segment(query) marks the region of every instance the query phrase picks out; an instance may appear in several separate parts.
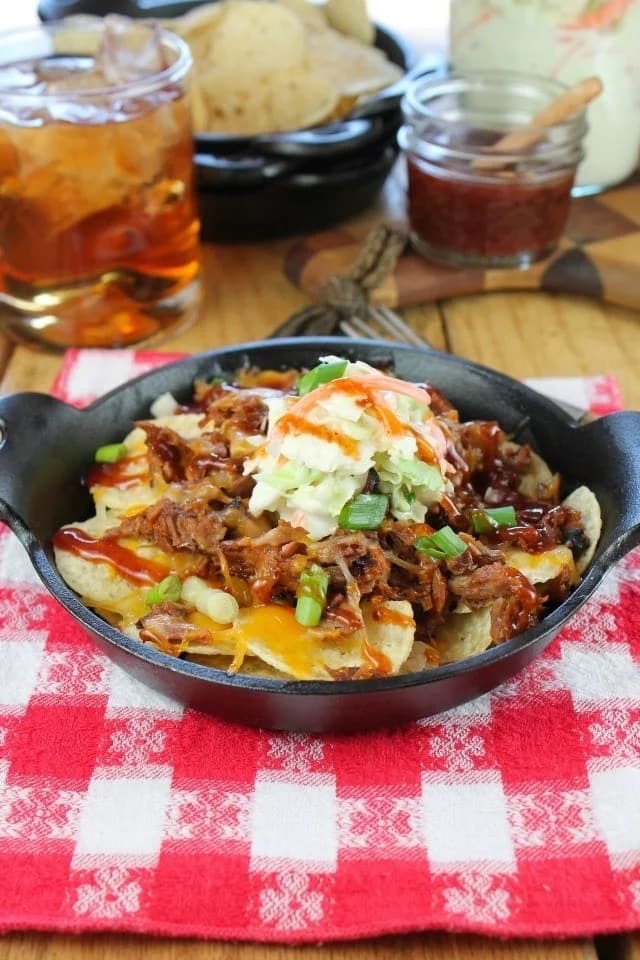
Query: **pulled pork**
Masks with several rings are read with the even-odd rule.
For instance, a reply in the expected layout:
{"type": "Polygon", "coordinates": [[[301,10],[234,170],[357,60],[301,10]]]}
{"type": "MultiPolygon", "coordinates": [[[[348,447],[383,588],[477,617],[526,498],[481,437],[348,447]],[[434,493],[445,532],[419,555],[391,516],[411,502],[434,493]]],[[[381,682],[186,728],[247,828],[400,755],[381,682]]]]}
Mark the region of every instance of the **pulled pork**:
{"type": "MultiPolygon", "coordinates": [[[[149,455],[151,481],[170,485],[165,497],[108,531],[106,539],[135,538],[153,544],[165,552],[188,554],[200,575],[244,586],[236,591],[240,602],[295,604],[301,573],[311,564],[319,564],[328,574],[329,586],[324,618],[337,635],[360,629],[359,599],[410,601],[414,609],[418,638],[428,643],[449,612],[461,606],[472,610],[491,605],[491,637],[497,644],[537,622],[544,600],[523,574],[505,565],[500,545],[505,542],[531,552],[565,542],[579,550],[585,543],[579,515],[558,504],[557,482],[546,484],[537,500],[521,492],[521,481],[532,471],[533,455],[529,446],[512,443],[496,422],[460,423],[454,407],[430,386],[433,407],[447,438],[447,458],[452,466],[452,492],[428,513],[429,523],[413,524],[386,519],[378,530],[367,532],[341,530],[318,542],[311,541],[304,532],[268,514],[256,519],[247,511],[254,480],[242,473],[249,438],[265,432],[267,416],[266,396],[292,387],[296,372],[246,372],[242,390],[219,383],[197,383],[194,402],[183,410],[201,415],[205,432],[196,439],[184,440],[172,429],[147,420],[138,424],[145,431],[149,455]],[[466,543],[465,553],[451,559],[436,559],[416,549],[416,538],[427,536],[448,523],[466,543]],[[495,503],[513,505],[517,512],[517,525],[474,536],[472,511],[495,503]]],[[[188,621],[189,609],[184,604],[167,602],[156,605],[140,622],[141,638],[178,653],[190,642],[206,642],[206,632],[188,621]]],[[[550,598],[559,599],[570,589],[569,581],[551,586],[550,598]]],[[[377,490],[378,477],[372,469],[365,488],[368,493],[377,490]]]]}
{"type": "Polygon", "coordinates": [[[149,467],[151,479],[159,478],[168,483],[190,483],[209,479],[221,490],[232,496],[248,497],[252,488],[252,481],[243,475],[243,459],[230,457],[228,445],[213,432],[189,441],[183,439],[172,429],[144,421],[136,424],[144,430],[149,454],[149,467]]]}
{"type": "Polygon", "coordinates": [[[140,622],[140,639],[144,642],[150,642],[165,652],[178,654],[190,644],[205,643],[209,640],[209,632],[189,622],[186,618],[193,608],[183,603],[177,603],[166,601],[154,606],[150,613],[144,616],[140,622]]]}
{"type": "Polygon", "coordinates": [[[208,500],[190,500],[182,504],[165,498],[147,508],[140,513],[126,519],[107,533],[108,538],[134,537],[153,543],[166,552],[185,550],[206,554],[213,553],[223,539],[234,534],[251,537],[264,532],[264,523],[248,514],[239,501],[234,501],[218,510],[214,509],[208,500]]]}
{"type": "Polygon", "coordinates": [[[537,621],[543,600],[527,578],[519,571],[500,562],[493,562],[470,573],[451,577],[448,584],[452,594],[473,610],[491,604],[491,635],[494,643],[498,643],[525,630],[537,621]]]}

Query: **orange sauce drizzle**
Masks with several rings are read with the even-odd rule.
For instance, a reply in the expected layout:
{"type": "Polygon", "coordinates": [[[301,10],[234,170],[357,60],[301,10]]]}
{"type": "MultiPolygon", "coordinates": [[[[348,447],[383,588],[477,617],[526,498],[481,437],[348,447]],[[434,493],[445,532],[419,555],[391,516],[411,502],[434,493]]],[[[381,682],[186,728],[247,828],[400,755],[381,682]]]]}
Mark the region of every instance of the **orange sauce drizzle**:
{"type": "Polygon", "coordinates": [[[371,412],[391,437],[398,437],[410,432],[415,437],[419,459],[430,464],[438,464],[438,457],[431,445],[422,438],[416,429],[400,420],[381,398],[380,394],[385,390],[408,395],[428,406],[429,396],[427,392],[411,384],[381,375],[366,377],[353,377],[335,380],[318,388],[296,402],[293,409],[278,421],[274,432],[282,434],[305,433],[328,442],[337,444],[347,456],[358,456],[358,441],[337,432],[328,426],[315,424],[306,417],[317,403],[337,393],[349,396],[362,405],[369,405],[371,412]]]}
{"type": "Polygon", "coordinates": [[[303,415],[308,413],[319,403],[329,398],[337,392],[350,395],[354,397],[362,396],[366,400],[370,399],[370,392],[377,392],[386,391],[409,396],[428,406],[429,402],[429,395],[427,391],[410,383],[382,374],[376,375],[354,375],[347,378],[334,380],[317,388],[295,402],[295,410],[298,415],[303,415]]]}
{"type": "Polygon", "coordinates": [[[375,621],[379,623],[392,625],[402,627],[414,626],[414,620],[412,616],[403,613],[386,605],[382,604],[372,608],[372,616],[375,621]]]}
{"type": "Polygon", "coordinates": [[[401,436],[409,432],[415,437],[418,455],[421,460],[430,464],[438,464],[437,456],[429,444],[423,439],[415,428],[409,424],[403,422],[385,405],[380,403],[376,403],[374,397],[371,398],[371,412],[378,420],[392,437],[401,436]]]}
{"type": "Polygon", "coordinates": [[[301,433],[310,435],[323,441],[337,445],[348,456],[357,456],[359,448],[359,441],[340,433],[326,425],[314,423],[293,412],[284,415],[278,423],[277,428],[282,434],[301,433]]]}
{"type": "Polygon", "coordinates": [[[392,671],[392,664],[387,656],[373,647],[368,640],[364,641],[362,649],[365,659],[373,668],[376,675],[381,676],[389,675],[392,671]]]}
{"type": "Polygon", "coordinates": [[[128,457],[113,463],[95,463],[88,470],[86,480],[89,488],[96,486],[114,487],[122,489],[127,489],[135,485],[149,474],[146,465],[147,458],[146,454],[133,457],[128,457]],[[145,461],[145,469],[138,472],[128,472],[131,465],[141,461],[145,461]]]}

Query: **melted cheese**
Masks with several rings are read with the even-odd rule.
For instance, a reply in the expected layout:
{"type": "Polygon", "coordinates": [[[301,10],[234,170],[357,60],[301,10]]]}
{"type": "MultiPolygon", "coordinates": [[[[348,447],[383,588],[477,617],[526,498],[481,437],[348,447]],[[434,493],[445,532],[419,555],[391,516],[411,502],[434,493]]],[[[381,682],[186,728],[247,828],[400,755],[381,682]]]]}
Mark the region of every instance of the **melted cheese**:
{"type": "Polygon", "coordinates": [[[229,669],[234,672],[240,669],[245,655],[256,656],[267,663],[298,679],[308,679],[325,674],[317,636],[297,622],[292,608],[271,604],[241,610],[237,620],[232,627],[223,627],[202,613],[194,612],[189,615],[189,621],[210,632],[211,640],[205,643],[189,646],[189,653],[201,655],[225,653],[235,658],[229,669]]]}
{"type": "Polygon", "coordinates": [[[297,622],[293,608],[271,604],[242,611],[237,624],[233,629],[237,640],[245,646],[248,653],[255,655],[272,666],[285,672],[298,679],[309,679],[326,674],[317,637],[312,631],[297,622]]]}

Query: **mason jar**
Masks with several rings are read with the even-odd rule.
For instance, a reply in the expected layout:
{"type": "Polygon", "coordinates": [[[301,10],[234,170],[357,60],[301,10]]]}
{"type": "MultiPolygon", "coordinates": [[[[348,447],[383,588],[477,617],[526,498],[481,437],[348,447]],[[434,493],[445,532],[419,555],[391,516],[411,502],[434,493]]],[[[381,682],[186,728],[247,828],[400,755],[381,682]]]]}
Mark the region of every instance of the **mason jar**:
{"type": "Polygon", "coordinates": [[[589,129],[585,144],[585,158],[578,171],[573,195],[580,196],[596,193],[625,179],[636,169],[640,144],[640,0],[528,0],[451,0],[450,53],[453,68],[462,71],[501,68],[532,73],[571,85],[588,76],[597,75],[603,83],[603,92],[587,109],[589,129]]]}
{"type": "Polygon", "coordinates": [[[576,169],[582,157],[582,141],[587,127],[583,111],[564,123],[542,129],[536,143],[520,150],[500,150],[498,142],[508,132],[519,130],[566,89],[562,85],[542,78],[501,71],[480,71],[418,80],[409,89],[402,103],[404,124],[399,133],[399,142],[405,154],[408,168],[408,202],[411,239],[416,250],[427,257],[455,265],[487,267],[524,267],[550,254],[559,241],[567,219],[576,169]]]}

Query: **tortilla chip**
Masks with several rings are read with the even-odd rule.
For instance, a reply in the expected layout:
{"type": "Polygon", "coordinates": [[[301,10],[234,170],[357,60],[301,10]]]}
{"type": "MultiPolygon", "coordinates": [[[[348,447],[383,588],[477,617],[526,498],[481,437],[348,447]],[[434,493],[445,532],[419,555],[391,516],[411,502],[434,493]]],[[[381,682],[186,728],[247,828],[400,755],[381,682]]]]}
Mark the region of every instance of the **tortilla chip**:
{"type": "Polygon", "coordinates": [[[385,622],[384,617],[379,620],[374,619],[372,604],[366,602],[362,604],[362,610],[368,644],[389,661],[392,673],[397,673],[412,652],[415,624],[412,606],[409,601],[398,601],[388,600],[378,605],[380,610],[394,613],[400,622],[385,622]]]}
{"type": "Polygon", "coordinates": [[[594,493],[587,486],[581,486],[576,489],[563,501],[563,505],[569,507],[580,514],[585,532],[589,542],[589,547],[575,560],[575,566],[578,574],[581,575],[591,562],[596,551],[602,530],[602,517],[599,503],[594,493]]]}
{"type": "MultiPolygon", "coordinates": [[[[388,667],[388,673],[397,673],[411,652],[415,627],[411,605],[406,601],[386,601],[380,608],[390,610],[406,620],[404,624],[386,623],[373,619],[370,604],[363,604],[363,615],[366,631],[360,631],[338,640],[330,633],[319,629],[302,627],[296,620],[294,611],[291,607],[272,605],[268,607],[242,609],[236,624],[223,632],[245,647],[248,655],[254,657],[288,677],[303,680],[329,680],[341,670],[354,671],[370,667],[379,661],[388,667]]],[[[202,647],[191,648],[190,652],[203,653],[202,647]]]]}
{"type": "Polygon", "coordinates": [[[491,644],[491,606],[487,606],[469,613],[451,613],[438,629],[435,636],[434,644],[440,655],[440,662],[443,664],[456,662],[476,655],[486,650],[491,644]]]}
{"type": "Polygon", "coordinates": [[[220,23],[225,11],[225,4],[218,2],[214,2],[195,7],[179,17],[169,18],[161,21],[162,26],[180,36],[189,44],[207,42],[211,34],[220,23]]]}
{"type": "Polygon", "coordinates": [[[224,10],[211,35],[211,50],[213,54],[212,71],[220,79],[230,75],[244,74],[254,79],[265,76],[278,69],[286,70],[300,68],[304,65],[305,41],[304,28],[298,16],[281,4],[264,2],[260,0],[235,0],[224,5],[224,10]]]}
{"type": "Polygon", "coordinates": [[[396,675],[411,652],[415,630],[415,624],[411,604],[407,601],[388,601],[378,604],[377,611],[390,611],[405,622],[399,623],[388,622],[374,618],[372,604],[365,601],[362,605],[364,630],[346,637],[342,637],[338,643],[332,640],[322,641],[320,645],[322,666],[328,678],[344,670],[355,671],[372,669],[382,675],[396,675]]]}
{"type": "Polygon", "coordinates": [[[330,78],[342,97],[355,97],[378,90],[395,82],[403,75],[399,67],[389,61],[381,51],[376,48],[368,47],[349,37],[343,36],[334,31],[326,31],[308,36],[308,53],[310,66],[318,73],[330,78]]]}
{"type": "MultiPolygon", "coordinates": [[[[142,476],[138,482],[126,489],[116,486],[96,484],[91,487],[91,492],[95,502],[96,512],[105,529],[115,526],[126,516],[130,516],[141,511],[166,496],[174,496],[178,493],[157,477],[152,486],[147,476],[142,476]]],[[[154,425],[169,427],[185,440],[194,439],[202,435],[203,431],[200,425],[202,418],[201,414],[176,414],[150,420],[154,425]]],[[[124,439],[130,457],[142,457],[147,453],[146,435],[142,427],[136,427],[124,439]]],[[[144,472],[146,461],[135,460],[127,471],[133,476],[144,472]]]]}
{"type": "MultiPolygon", "coordinates": [[[[140,609],[140,616],[148,609],[144,603],[141,590],[123,577],[108,563],[90,562],[71,552],[53,547],[56,566],[61,576],[72,590],[77,593],[88,606],[109,610],[113,612],[122,609],[131,610],[131,616],[136,620],[135,613],[140,609]]],[[[85,521],[74,523],[73,527],[78,528],[97,538],[103,535],[110,524],[102,517],[97,516],[85,521]]]]}
{"type": "MultiPolygon", "coordinates": [[[[89,561],[69,551],[54,547],[55,562],[59,573],[71,589],[79,595],[85,605],[95,609],[98,614],[129,636],[139,639],[138,621],[151,611],[144,598],[150,586],[133,583],[122,575],[109,563],[89,561]]],[[[103,511],[86,521],[74,523],[72,527],[82,529],[96,539],[100,537],[115,523],[111,511],[103,511]]],[[[123,545],[141,557],[160,563],[167,561],[167,555],[155,545],[131,538],[122,541],[123,545]]],[[[212,622],[211,641],[205,647],[205,652],[219,653],[231,655],[235,652],[235,642],[230,642],[226,631],[216,629],[212,622]]],[[[170,561],[177,572],[188,568],[192,561],[189,556],[174,553],[170,561]]]]}
{"type": "MultiPolygon", "coordinates": [[[[291,681],[291,677],[286,674],[271,667],[256,658],[246,657],[239,672],[241,674],[259,678],[291,681]]],[[[187,656],[191,661],[229,673],[232,660],[228,656],[197,654],[188,651],[187,656]]]]}
{"type": "MultiPolygon", "coordinates": [[[[215,4],[222,9],[212,29],[203,29],[194,14],[191,24],[181,24],[194,56],[194,122],[196,130],[245,135],[282,131],[313,125],[323,121],[334,109],[339,96],[329,76],[320,76],[309,66],[306,53],[307,27],[299,12],[282,3],[267,3],[262,0],[234,0],[234,2],[215,4]]],[[[313,20],[313,8],[308,15],[313,20]]]]}
{"type": "Polygon", "coordinates": [[[529,468],[519,481],[518,488],[519,492],[532,499],[552,499],[557,493],[559,478],[557,474],[553,474],[543,458],[532,450],[529,468]]]}
{"type": "MultiPolygon", "coordinates": [[[[185,440],[195,439],[203,435],[207,429],[206,425],[203,427],[203,415],[200,413],[182,413],[180,414],[172,414],[150,419],[149,422],[156,426],[165,427],[172,430],[185,440]]],[[[208,428],[211,432],[214,428],[213,424],[209,424],[208,428]]]]}
{"type": "Polygon", "coordinates": [[[414,641],[411,651],[407,659],[402,665],[399,672],[402,674],[418,673],[428,669],[432,669],[439,665],[439,655],[435,648],[421,641],[414,641]]]}
{"type": "Polygon", "coordinates": [[[327,0],[326,9],[328,19],[331,26],[341,33],[354,38],[364,44],[373,44],[375,37],[375,29],[368,15],[366,0],[327,0]]]}
{"type": "Polygon", "coordinates": [[[324,7],[305,0],[276,0],[297,15],[303,23],[306,29],[314,31],[327,30],[329,25],[325,13],[324,7]]]}
{"type": "MultiPolygon", "coordinates": [[[[214,623],[210,632],[210,640],[206,643],[198,643],[190,644],[185,651],[191,659],[200,656],[209,659],[215,656],[223,656],[230,664],[235,653],[236,641],[228,629],[216,630],[214,623]]],[[[222,669],[229,669],[227,666],[222,669]]]]}
{"type": "Polygon", "coordinates": [[[245,135],[280,132],[308,127],[338,119],[347,114],[360,94],[372,92],[392,83],[403,74],[380,50],[367,46],[374,34],[363,3],[336,4],[334,12],[343,33],[329,26],[324,6],[301,0],[280,0],[276,2],[261,0],[223,0],[194,9],[181,17],[163,22],[189,42],[194,61],[192,91],[194,127],[197,132],[245,135]]]}
{"type": "Polygon", "coordinates": [[[312,126],[322,122],[331,115],[340,96],[332,80],[307,67],[295,68],[277,68],[257,82],[248,77],[242,70],[217,80],[212,73],[207,74],[206,83],[202,82],[201,90],[207,116],[206,129],[217,132],[247,135],[284,131],[312,126]]]}
{"type": "Polygon", "coordinates": [[[152,487],[147,483],[139,483],[127,489],[96,485],[90,489],[95,503],[96,515],[102,522],[105,529],[117,526],[124,518],[138,514],[164,497],[168,488],[163,483],[152,487]]]}
{"type": "Polygon", "coordinates": [[[512,546],[504,546],[502,550],[506,564],[520,571],[535,586],[544,586],[559,578],[568,577],[570,583],[575,583],[577,579],[576,568],[572,552],[567,546],[559,545],[537,553],[529,553],[512,546]]]}

